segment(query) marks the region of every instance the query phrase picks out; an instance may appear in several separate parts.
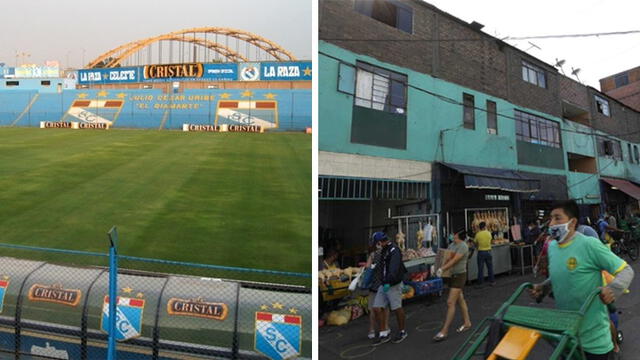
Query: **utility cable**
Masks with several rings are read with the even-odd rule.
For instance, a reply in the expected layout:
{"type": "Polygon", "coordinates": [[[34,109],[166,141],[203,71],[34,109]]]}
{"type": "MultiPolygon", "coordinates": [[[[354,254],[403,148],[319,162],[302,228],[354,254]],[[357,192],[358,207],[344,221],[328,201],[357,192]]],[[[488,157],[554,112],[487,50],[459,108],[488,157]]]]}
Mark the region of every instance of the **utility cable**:
{"type": "Polygon", "coordinates": [[[575,34],[538,35],[534,36],[525,36],[498,38],[488,38],[485,36],[492,36],[488,34],[478,34],[478,37],[474,38],[420,38],[403,39],[393,38],[328,38],[319,38],[319,40],[324,41],[362,42],[386,42],[390,41],[397,42],[458,42],[481,41],[490,40],[492,39],[501,41],[512,40],[546,39],[557,39],[574,38],[595,37],[621,35],[627,35],[640,34],[640,30],[627,30],[629,31],[606,32],[595,33],[575,34]]]}
{"type": "MultiPolygon", "coordinates": [[[[473,107],[466,105],[458,100],[422,88],[402,81],[394,80],[399,82],[408,87],[427,94],[448,103],[455,105],[472,108],[486,113],[490,113],[487,109],[474,106],[473,107]]],[[[559,131],[593,136],[597,136],[615,141],[620,141],[620,136],[625,136],[634,135],[640,133],[640,130],[621,134],[596,134],[596,133],[567,129],[563,129],[559,127],[559,131]]],[[[346,62],[334,56],[320,51],[319,54],[337,61],[351,67],[357,68],[357,66],[346,62]]],[[[519,121],[521,120],[516,117],[496,112],[495,114],[500,117],[512,120],[519,121]]],[[[517,110],[514,106],[513,110],[517,110]]],[[[536,116],[538,115],[532,114],[530,114],[536,116]]]]}

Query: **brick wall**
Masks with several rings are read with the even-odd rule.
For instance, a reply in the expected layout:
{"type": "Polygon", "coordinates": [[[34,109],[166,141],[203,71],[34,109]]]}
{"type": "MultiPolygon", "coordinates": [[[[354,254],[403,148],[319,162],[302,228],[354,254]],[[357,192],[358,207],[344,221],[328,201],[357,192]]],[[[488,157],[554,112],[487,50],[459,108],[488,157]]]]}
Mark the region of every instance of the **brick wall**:
{"type": "Polygon", "coordinates": [[[430,5],[411,0],[399,0],[413,9],[413,34],[408,34],[355,11],[354,0],[322,0],[319,12],[320,19],[319,38],[356,53],[365,54],[381,61],[391,63],[434,76],[496,96],[506,98],[507,91],[504,79],[506,71],[506,60],[504,52],[500,50],[496,40],[482,34],[463,25],[462,21],[437,11],[430,5]],[[364,39],[384,39],[393,41],[351,41],[364,39]],[[433,41],[439,39],[464,39],[470,41],[433,41]],[[350,39],[345,41],[335,39],[350,39]]]}
{"type": "Polygon", "coordinates": [[[559,94],[562,100],[565,100],[584,109],[588,111],[590,108],[590,103],[587,90],[585,86],[570,78],[562,76],[559,76],[559,94]]]}
{"type": "Polygon", "coordinates": [[[503,98],[507,98],[507,84],[505,80],[507,68],[507,62],[504,50],[499,46],[499,42],[463,25],[459,22],[446,15],[436,14],[437,25],[438,46],[437,52],[438,56],[433,75],[455,83],[503,98]],[[463,39],[466,41],[442,41],[448,39],[463,39]]]}
{"type": "MultiPolygon", "coordinates": [[[[418,0],[398,0],[413,9],[413,34],[409,34],[355,11],[355,0],[321,0],[319,7],[319,38],[356,53],[367,55],[383,61],[424,73],[501,98],[520,106],[530,108],[562,118],[562,99],[591,112],[593,128],[617,135],[628,141],[640,142],[640,114],[613,101],[609,101],[613,118],[597,113],[593,96],[596,91],[559,74],[555,68],[486,34],[471,28],[465,22],[439,10],[431,5],[418,0]],[[546,89],[522,80],[522,59],[546,71],[546,89]],[[454,39],[466,41],[441,41],[454,39]],[[379,41],[364,41],[374,39],[379,41]]],[[[640,81],[640,68],[629,70],[629,82],[640,81]]],[[[640,106],[640,84],[637,98],[629,97],[629,106],[640,106]]]]}
{"type": "Polygon", "coordinates": [[[353,52],[370,56],[382,61],[399,65],[419,72],[432,74],[434,43],[429,41],[412,42],[406,41],[419,38],[426,39],[433,39],[434,25],[434,12],[422,6],[417,6],[411,1],[404,1],[414,9],[414,34],[409,34],[355,11],[354,0],[324,0],[319,3],[319,39],[327,41],[353,52]],[[378,41],[364,41],[367,39],[374,39],[378,41]],[[337,39],[348,39],[347,41],[335,40],[337,39]],[[391,41],[380,41],[382,39],[391,41]]]}
{"type": "Polygon", "coordinates": [[[357,12],[353,0],[321,0],[319,12],[320,20],[319,39],[327,41],[353,52],[371,56],[381,61],[388,62],[430,75],[498,97],[512,101],[520,105],[557,115],[561,110],[557,96],[557,81],[554,68],[540,63],[529,56],[529,61],[548,70],[548,89],[537,88],[521,79],[521,59],[525,54],[514,49],[494,38],[468,27],[466,23],[423,2],[411,0],[399,0],[412,8],[414,23],[413,34],[408,34],[357,12]],[[381,39],[397,41],[359,41],[365,39],[381,39]]]}
{"type": "Polygon", "coordinates": [[[615,81],[615,77],[622,74],[627,73],[629,80],[629,84],[640,81],[640,66],[620,73],[609,76],[600,80],[600,91],[607,93],[612,90],[616,88],[615,81]]]}
{"type": "Polygon", "coordinates": [[[608,99],[611,117],[605,116],[597,111],[594,95],[598,95],[605,98],[607,98],[592,88],[588,88],[589,98],[591,104],[592,126],[596,129],[618,137],[624,140],[636,143],[640,143],[640,114],[626,107],[611,99],[608,99]]]}
{"type": "Polygon", "coordinates": [[[622,87],[611,90],[605,93],[610,97],[614,98],[637,111],[640,111],[640,82],[634,82],[622,87]]]}
{"type": "Polygon", "coordinates": [[[559,95],[558,75],[554,68],[526,54],[511,48],[506,48],[509,54],[509,70],[508,74],[509,92],[508,100],[515,104],[527,107],[559,117],[563,116],[559,95]],[[522,80],[522,62],[523,60],[545,71],[546,75],[546,89],[522,80]]]}

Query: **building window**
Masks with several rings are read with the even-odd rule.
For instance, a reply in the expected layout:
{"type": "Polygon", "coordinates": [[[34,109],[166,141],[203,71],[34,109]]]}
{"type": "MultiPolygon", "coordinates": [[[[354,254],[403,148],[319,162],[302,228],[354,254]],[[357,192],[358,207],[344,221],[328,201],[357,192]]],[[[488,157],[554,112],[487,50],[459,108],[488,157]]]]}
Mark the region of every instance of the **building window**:
{"type": "Polygon", "coordinates": [[[640,164],[640,154],[637,145],[634,145],[634,151],[636,164],[640,164]]]}
{"type": "Polygon", "coordinates": [[[41,86],[50,86],[51,84],[49,80],[42,80],[41,82],[41,86]]]}
{"type": "Polygon", "coordinates": [[[9,87],[15,86],[19,86],[19,81],[6,81],[6,86],[9,87]]]}
{"type": "Polygon", "coordinates": [[[629,78],[627,73],[622,74],[616,75],[614,79],[616,88],[624,86],[629,84],[629,78]]]}
{"type": "Polygon", "coordinates": [[[546,88],[546,78],[545,71],[540,68],[525,61],[522,61],[522,76],[523,80],[543,88],[546,88]]]}
{"type": "Polygon", "coordinates": [[[497,110],[496,103],[492,101],[487,100],[487,132],[490,134],[496,134],[498,133],[497,122],[497,110]]]}
{"type": "Polygon", "coordinates": [[[594,95],[597,111],[602,114],[606,116],[610,116],[610,111],[609,104],[607,100],[597,95],[594,95]]]}
{"type": "Polygon", "coordinates": [[[471,129],[475,129],[475,117],[474,112],[475,114],[474,96],[469,94],[463,93],[463,101],[464,105],[463,116],[463,122],[464,128],[471,129]]]}
{"type": "Polygon", "coordinates": [[[344,63],[339,63],[338,82],[338,91],[351,95],[355,95],[355,85],[356,67],[352,65],[344,63]]]}
{"type": "Polygon", "coordinates": [[[561,148],[560,131],[559,123],[527,113],[516,110],[515,112],[516,122],[516,135],[518,140],[557,148],[561,148]]]}
{"type": "Polygon", "coordinates": [[[356,11],[388,25],[410,34],[412,33],[413,17],[413,11],[411,7],[394,0],[356,0],[355,5],[356,11]]]}
{"type": "Polygon", "coordinates": [[[634,161],[631,145],[630,143],[626,144],[628,145],[628,159],[630,163],[633,163],[634,161]]]}
{"type": "Polygon", "coordinates": [[[405,114],[406,110],[407,76],[367,64],[358,62],[356,75],[355,98],[354,103],[358,106],[384,111],[397,114],[405,114]]]}
{"type": "Polygon", "coordinates": [[[621,141],[613,140],[598,136],[598,155],[602,157],[610,157],[616,160],[623,161],[621,141]]]}

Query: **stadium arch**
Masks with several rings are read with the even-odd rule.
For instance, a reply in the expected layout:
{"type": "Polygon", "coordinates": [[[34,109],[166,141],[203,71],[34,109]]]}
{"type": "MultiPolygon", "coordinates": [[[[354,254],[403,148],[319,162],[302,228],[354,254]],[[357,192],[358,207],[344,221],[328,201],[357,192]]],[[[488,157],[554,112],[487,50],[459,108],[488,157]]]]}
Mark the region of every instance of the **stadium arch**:
{"type": "Polygon", "coordinates": [[[242,30],[222,27],[201,27],[186,29],[130,42],[105,52],[87,64],[85,68],[108,68],[129,65],[139,65],[153,63],[161,64],[166,63],[173,63],[176,50],[178,58],[175,62],[184,63],[190,60],[197,61],[200,57],[205,62],[238,62],[261,61],[297,61],[296,57],[290,52],[274,42],[259,35],[242,30]],[[168,52],[163,52],[163,45],[168,42],[168,52]],[[152,61],[155,52],[157,55],[157,61],[152,61]],[[198,53],[198,48],[204,48],[204,52],[198,53]],[[145,49],[147,61],[143,60],[145,49]]]}

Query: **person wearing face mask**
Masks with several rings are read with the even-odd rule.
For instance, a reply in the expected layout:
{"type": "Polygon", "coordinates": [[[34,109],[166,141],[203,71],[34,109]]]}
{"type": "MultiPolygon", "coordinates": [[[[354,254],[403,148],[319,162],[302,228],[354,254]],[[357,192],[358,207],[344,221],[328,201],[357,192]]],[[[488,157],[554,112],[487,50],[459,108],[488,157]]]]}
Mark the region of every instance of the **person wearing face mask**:
{"type": "Polygon", "coordinates": [[[614,347],[610,334],[610,323],[606,305],[618,299],[629,286],[634,276],[632,268],[624,261],[610,251],[602,242],[592,237],[588,237],[576,231],[579,211],[576,202],[572,200],[553,205],[549,227],[550,236],[554,239],[549,245],[548,253],[549,267],[549,278],[531,289],[531,296],[540,300],[553,289],[556,305],[558,309],[578,311],[593,289],[600,288],[600,301],[594,301],[585,314],[578,336],[583,349],[588,360],[603,360],[608,358],[614,347]],[[605,270],[615,276],[607,286],[602,287],[601,271],[605,270]]]}
{"type": "Polygon", "coordinates": [[[406,269],[403,264],[401,250],[391,242],[390,238],[383,232],[377,232],[373,234],[373,240],[382,246],[380,257],[376,264],[375,273],[379,277],[380,281],[374,301],[374,309],[379,327],[379,337],[373,341],[373,345],[376,346],[391,341],[395,343],[400,343],[408,336],[405,327],[405,315],[402,306],[402,282],[403,278],[406,273],[406,269]],[[388,306],[396,316],[399,333],[391,340],[391,335],[388,327],[385,329],[383,322],[384,310],[388,306]]]}
{"type": "Polygon", "coordinates": [[[607,218],[610,218],[606,212],[605,214],[601,215],[597,223],[599,231],[599,235],[602,242],[606,244],[611,244],[614,240],[611,234],[615,234],[615,233],[619,234],[624,231],[616,227],[611,225],[607,220],[607,218]]]}
{"type": "MultiPolygon", "coordinates": [[[[372,270],[373,274],[370,286],[369,287],[368,304],[369,312],[369,321],[370,319],[368,338],[372,340],[376,338],[376,332],[377,324],[374,307],[374,304],[377,291],[382,281],[382,271],[376,271],[376,265],[380,260],[382,248],[380,241],[380,236],[377,231],[372,237],[369,243],[369,255],[365,267],[372,270]]],[[[384,307],[380,326],[381,332],[386,333],[390,332],[388,321],[389,321],[389,307],[384,307]]]]}
{"type": "Polygon", "coordinates": [[[443,271],[451,269],[451,277],[449,281],[450,292],[447,302],[447,311],[445,321],[442,328],[432,339],[437,342],[445,340],[448,336],[448,332],[456,311],[456,305],[460,306],[463,319],[463,324],[456,329],[456,333],[462,333],[471,329],[471,322],[469,314],[468,307],[463,295],[463,290],[467,277],[467,264],[469,248],[465,241],[466,239],[466,230],[459,230],[454,237],[454,243],[450,245],[449,249],[451,253],[445,261],[441,268],[437,270],[437,276],[441,278],[443,271]]]}
{"type": "Polygon", "coordinates": [[[528,225],[524,230],[524,242],[529,245],[534,243],[540,234],[540,230],[534,220],[529,220],[528,225]]]}

